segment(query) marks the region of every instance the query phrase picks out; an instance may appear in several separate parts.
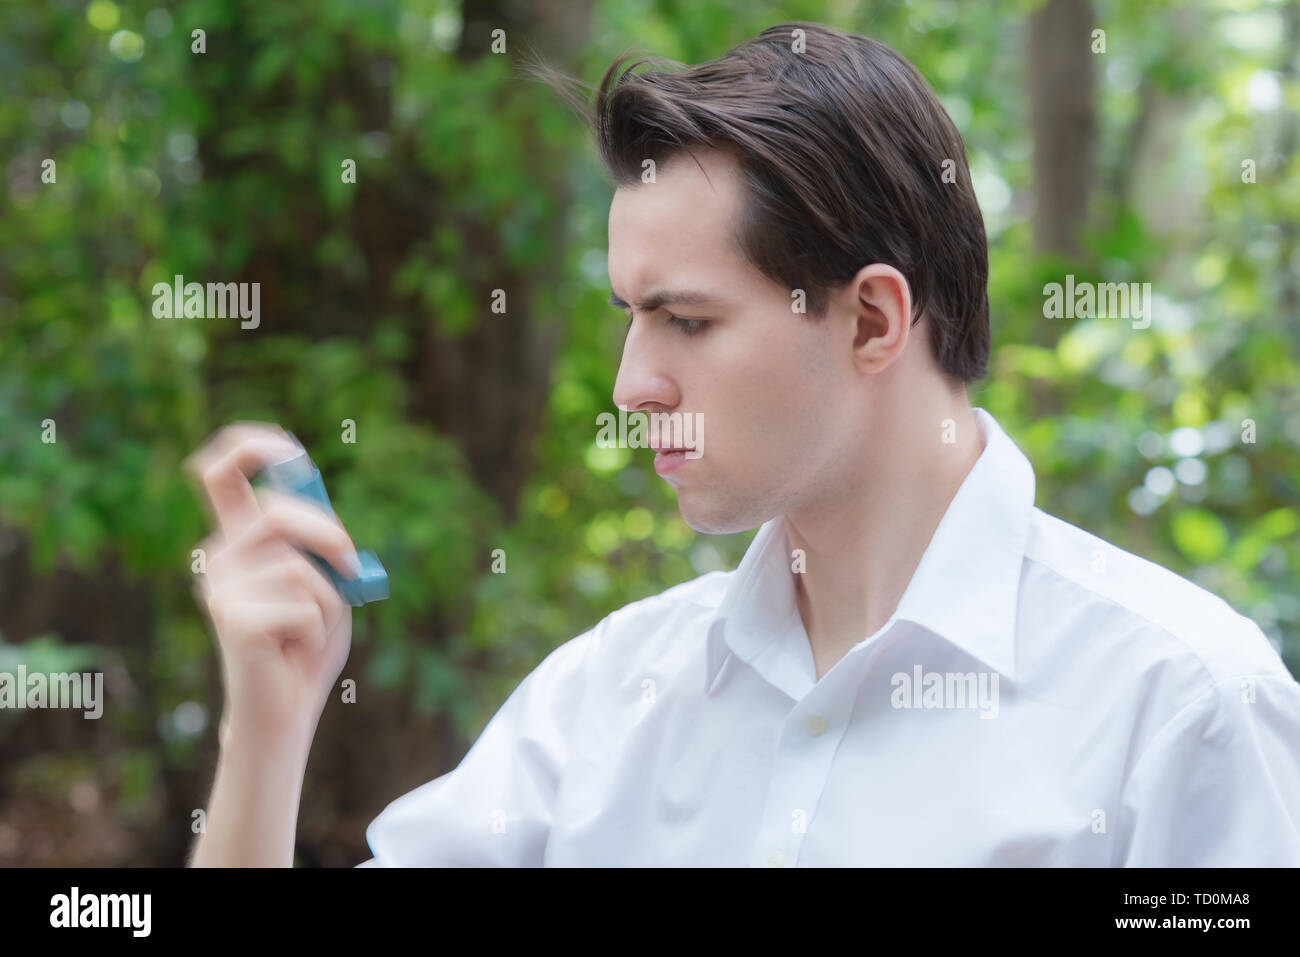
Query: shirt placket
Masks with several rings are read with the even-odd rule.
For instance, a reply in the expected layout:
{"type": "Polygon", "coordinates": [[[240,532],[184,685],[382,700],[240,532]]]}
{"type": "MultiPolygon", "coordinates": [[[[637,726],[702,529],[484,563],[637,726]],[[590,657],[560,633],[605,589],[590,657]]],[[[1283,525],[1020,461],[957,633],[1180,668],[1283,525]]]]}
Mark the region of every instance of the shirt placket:
{"type": "Polygon", "coordinates": [[[880,639],[891,630],[892,621],[870,638],[849,651],[825,676],[794,703],[785,720],[776,747],[770,782],[751,864],[760,867],[789,867],[797,864],[804,840],[824,791],[839,746],[850,726],[853,706],[867,668],[882,646],[880,639]]]}
{"type": "Polygon", "coordinates": [[[823,685],[815,688],[791,708],[777,744],[770,783],[754,852],[753,865],[765,867],[793,866],[797,862],[805,837],[828,778],[836,750],[847,728],[842,709],[833,700],[832,689],[823,685]]]}

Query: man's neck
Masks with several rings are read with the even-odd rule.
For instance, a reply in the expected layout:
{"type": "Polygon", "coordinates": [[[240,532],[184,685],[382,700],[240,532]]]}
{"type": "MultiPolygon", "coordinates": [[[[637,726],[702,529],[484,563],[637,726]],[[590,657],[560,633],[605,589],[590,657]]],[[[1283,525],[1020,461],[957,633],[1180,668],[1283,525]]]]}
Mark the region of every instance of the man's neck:
{"type": "Polygon", "coordinates": [[[794,574],[798,608],[811,645],[818,681],[848,650],[883,626],[894,612],[945,511],[984,448],[976,417],[964,392],[954,396],[938,395],[923,403],[899,403],[899,409],[911,408],[910,413],[883,417],[852,478],[838,486],[836,499],[823,500],[783,519],[792,549],[803,549],[803,572],[794,574]],[[944,441],[944,419],[952,419],[951,442],[944,441]]]}

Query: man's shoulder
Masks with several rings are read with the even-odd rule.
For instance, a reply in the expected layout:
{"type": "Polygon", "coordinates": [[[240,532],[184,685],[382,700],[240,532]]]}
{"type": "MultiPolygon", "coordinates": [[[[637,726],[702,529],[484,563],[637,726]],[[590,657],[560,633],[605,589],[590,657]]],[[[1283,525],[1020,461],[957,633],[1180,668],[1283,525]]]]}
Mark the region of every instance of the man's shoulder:
{"type": "Polygon", "coordinates": [[[735,573],[731,569],[706,572],[694,578],[669,587],[658,593],[629,603],[616,610],[613,614],[638,614],[663,610],[672,607],[688,608],[693,607],[714,611],[718,608],[728,585],[735,573]]]}
{"type": "Polygon", "coordinates": [[[1215,683],[1240,675],[1261,674],[1290,675],[1278,654],[1258,625],[1216,594],[1169,569],[1133,553],[1064,520],[1035,508],[1025,552],[1024,583],[1050,591],[1049,609],[1062,616],[1084,610],[1090,620],[1131,631],[1137,639],[1166,643],[1166,655],[1195,656],[1215,683]]]}
{"type": "Polygon", "coordinates": [[[628,603],[610,612],[580,637],[595,651],[618,649],[620,658],[632,655],[639,659],[652,660],[671,651],[685,652],[691,643],[680,640],[695,631],[702,637],[715,616],[734,571],[711,571],[657,593],[628,603]]]}
{"type": "Polygon", "coordinates": [[[649,624],[678,628],[686,619],[711,619],[718,609],[734,571],[711,571],[689,580],[667,588],[660,592],[628,603],[613,611],[599,625],[610,631],[632,628],[640,632],[649,624]]]}
{"type": "Polygon", "coordinates": [[[549,687],[565,683],[592,684],[655,663],[662,665],[692,653],[692,642],[680,640],[693,632],[702,637],[714,616],[734,571],[713,571],[670,587],[658,593],[628,603],[607,614],[592,626],[552,648],[524,680],[549,687]]]}

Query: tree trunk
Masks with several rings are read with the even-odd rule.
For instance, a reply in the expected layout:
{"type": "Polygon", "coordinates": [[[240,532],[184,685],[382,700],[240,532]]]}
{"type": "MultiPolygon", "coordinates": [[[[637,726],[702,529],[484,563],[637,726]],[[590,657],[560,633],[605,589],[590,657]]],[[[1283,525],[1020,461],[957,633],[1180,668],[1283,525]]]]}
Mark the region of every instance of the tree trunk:
{"type": "Polygon", "coordinates": [[[1035,204],[1033,223],[1034,246],[1038,252],[1077,256],[1079,232],[1086,218],[1093,173],[1093,151],[1095,132],[1093,58],[1105,55],[1092,53],[1093,12],[1090,0],[1051,0],[1028,18],[1026,76],[1033,147],[1033,169],[1035,204]]]}

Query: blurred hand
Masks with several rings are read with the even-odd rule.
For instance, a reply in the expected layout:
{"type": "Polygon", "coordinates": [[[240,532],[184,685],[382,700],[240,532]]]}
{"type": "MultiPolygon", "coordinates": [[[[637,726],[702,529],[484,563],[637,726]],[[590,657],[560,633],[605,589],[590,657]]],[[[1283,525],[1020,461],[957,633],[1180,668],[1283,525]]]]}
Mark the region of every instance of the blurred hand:
{"type": "Polygon", "coordinates": [[[323,707],[349,653],[351,633],[351,609],[320,570],[294,546],[317,553],[347,578],[357,574],[355,546],[341,524],[322,509],[303,499],[253,487],[248,478],[266,465],[298,453],[299,448],[278,425],[239,423],[223,428],[185,462],[186,470],[199,480],[216,521],[216,531],[199,545],[206,553],[206,573],[197,577],[195,594],[213,629],[221,658],[226,697],[221,729],[222,744],[234,733],[241,741],[277,745],[291,739],[302,744],[304,760],[323,707]]]}

